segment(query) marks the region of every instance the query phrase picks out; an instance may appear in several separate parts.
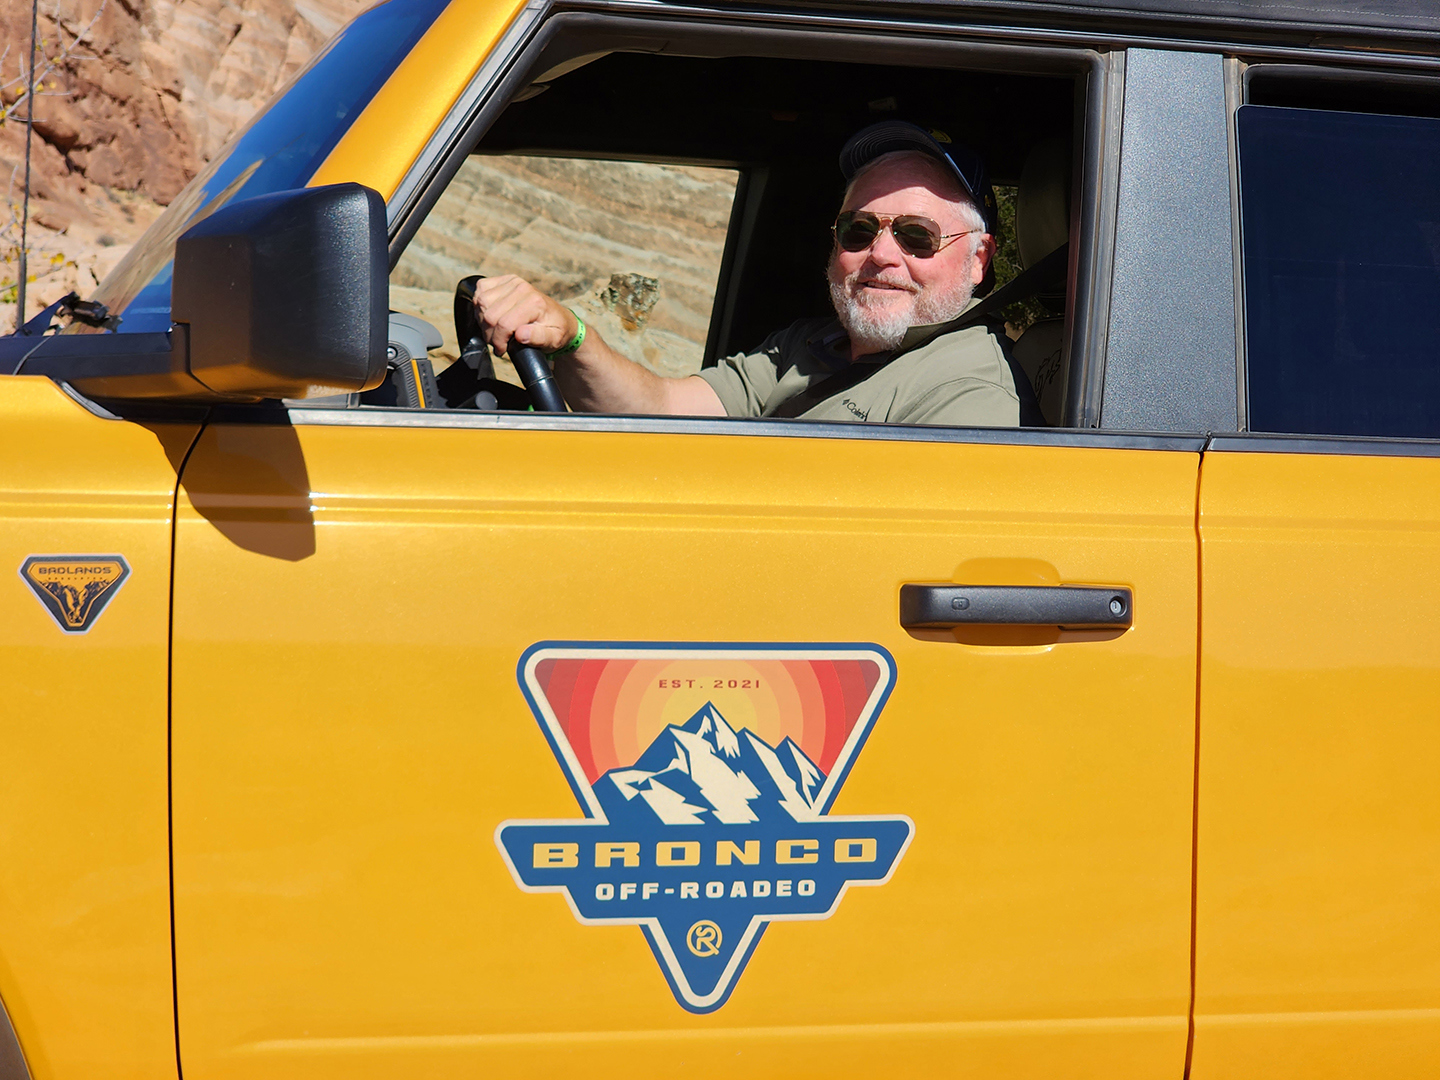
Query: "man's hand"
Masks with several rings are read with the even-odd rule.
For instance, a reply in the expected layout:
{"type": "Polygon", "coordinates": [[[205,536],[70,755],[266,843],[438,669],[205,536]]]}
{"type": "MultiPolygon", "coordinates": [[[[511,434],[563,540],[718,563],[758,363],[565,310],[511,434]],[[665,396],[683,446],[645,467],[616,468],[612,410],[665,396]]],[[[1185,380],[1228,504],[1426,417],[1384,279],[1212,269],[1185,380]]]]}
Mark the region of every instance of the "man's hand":
{"type": "MultiPolygon", "coordinates": [[[[575,411],[724,416],[724,408],[712,387],[698,375],[680,379],[663,378],[611,349],[594,327],[588,327],[585,339],[576,351],[558,359],[554,376],[571,408],[575,411]]],[[[566,347],[579,331],[575,314],[515,275],[479,279],[475,287],[475,309],[486,341],[497,354],[504,355],[513,342],[553,353],[566,347]]]]}
{"type": "Polygon", "coordinates": [[[474,304],[485,340],[497,355],[506,355],[512,341],[551,353],[564,348],[578,333],[578,323],[571,312],[516,275],[481,278],[476,284],[474,304]]]}

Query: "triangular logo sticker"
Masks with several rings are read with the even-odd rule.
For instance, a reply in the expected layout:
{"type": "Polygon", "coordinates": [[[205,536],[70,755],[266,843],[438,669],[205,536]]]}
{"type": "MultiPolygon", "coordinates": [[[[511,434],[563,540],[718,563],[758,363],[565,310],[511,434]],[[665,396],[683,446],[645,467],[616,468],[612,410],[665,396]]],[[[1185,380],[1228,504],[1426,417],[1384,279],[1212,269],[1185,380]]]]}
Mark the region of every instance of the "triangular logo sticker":
{"type": "Polygon", "coordinates": [[[724,1005],[769,923],[830,918],[850,886],[884,884],[913,838],[914,824],[905,815],[834,816],[829,813],[894,684],[895,664],[887,651],[877,645],[739,645],[539,643],[526,651],[519,664],[520,685],[584,813],[584,819],[506,821],[497,828],[496,843],[521,890],[563,893],[577,919],[584,923],[640,925],[679,1004],[693,1012],[710,1012],[724,1005]]]}
{"type": "Polygon", "coordinates": [[[103,612],[130,574],[129,563],[120,555],[32,555],[23,562],[19,573],[63,632],[79,634],[87,632],[103,612]]]}

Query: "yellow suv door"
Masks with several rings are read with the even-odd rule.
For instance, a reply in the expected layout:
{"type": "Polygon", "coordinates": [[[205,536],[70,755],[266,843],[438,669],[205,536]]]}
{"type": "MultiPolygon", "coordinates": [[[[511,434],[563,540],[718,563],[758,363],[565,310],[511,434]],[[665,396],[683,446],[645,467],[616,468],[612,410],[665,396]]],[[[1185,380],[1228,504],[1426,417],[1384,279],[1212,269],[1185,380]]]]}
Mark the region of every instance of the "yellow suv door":
{"type": "Polygon", "coordinates": [[[1427,1077],[1440,1068],[1440,933],[1435,921],[1440,814],[1433,783],[1440,757],[1435,701],[1440,687],[1440,640],[1434,611],[1440,598],[1439,372],[1433,359],[1440,330],[1435,234],[1440,207],[1431,178],[1440,166],[1440,119],[1401,114],[1389,87],[1347,82],[1345,112],[1299,105],[1297,85],[1319,103],[1327,85],[1260,68],[1238,118],[1246,297],[1249,423],[1256,434],[1215,439],[1205,456],[1201,483],[1202,641],[1199,742],[1197,937],[1194,1070],[1195,1077],[1427,1077]],[[1361,210],[1357,226],[1338,242],[1330,230],[1351,209],[1361,210]]]}
{"type": "MultiPolygon", "coordinates": [[[[553,1075],[564,1072],[729,1074],[1150,1076],[1184,1069],[1188,1030],[1197,608],[1195,496],[1202,438],[1091,431],[1003,431],[390,408],[366,403],[216,410],[184,469],[176,535],[172,725],[176,979],[181,1060],[188,1076],[553,1075]]],[[[359,179],[387,195],[396,259],[429,205],[468,205],[471,231],[524,256],[549,234],[511,227],[493,191],[442,189],[510,95],[566,121],[558,84],[602,47],[644,59],[665,48],[686,56],[803,59],[830,80],[907,39],[812,40],[800,20],[772,39],[757,29],[654,22],[525,11],[504,34],[465,7],[446,10],[311,180],[359,179]]],[[[1055,99],[1086,190],[1066,332],[1077,353],[1096,347],[1095,307],[1110,289],[1089,267],[1116,177],[1102,168],[1118,66],[1080,49],[1034,56],[1025,108],[1055,99]]],[[[594,125],[572,124],[571,155],[721,166],[704,141],[751,130],[751,119],[726,126],[710,79],[666,82],[713,110],[664,134],[701,148],[668,156],[625,149],[650,130],[621,110],[615,144],[597,146],[594,125]]],[[[779,151],[747,173],[724,246],[735,258],[760,219],[753,200],[798,166],[779,151]]],[[[737,313],[736,295],[794,284],[773,264],[741,283],[712,278],[717,335],[737,313]]],[[[922,76],[944,81],[972,54],[932,42],[922,76]]],[[[436,260],[470,274],[459,233],[436,260]]],[[[973,77],[1000,80],[1012,53],[995,52],[973,77]]],[[[775,103],[762,116],[783,138],[796,118],[775,103]]],[[[812,186],[799,188],[791,211],[821,216],[812,186]]],[[[635,322],[643,304],[617,299],[606,317],[635,322]]],[[[1098,414],[1098,387],[1077,377],[1075,394],[1098,414]]],[[[392,280],[392,303],[414,299],[415,282],[392,280]]],[[[512,124],[512,142],[547,133],[512,124]]],[[[625,260],[652,254],[631,238],[625,260]]]]}
{"type": "MultiPolygon", "coordinates": [[[[647,1067],[726,1075],[734,1054],[770,1073],[806,1063],[834,1074],[1056,1072],[1141,1076],[1182,1066],[1188,1001],[1195,590],[1194,496],[1198,447],[1117,437],[888,431],[871,439],[839,427],[791,438],[749,424],[375,415],[319,410],[208,427],[187,466],[177,534],[173,737],[177,970],[183,1067],[197,1075],[550,1075],[578,1055],[600,1074],[647,1067]],[[582,834],[598,769],[657,770],[651,745],[708,708],[776,751],[789,736],[822,773],[850,760],[832,807],[847,826],[790,834],[681,828],[670,851],[653,852],[654,832],[582,834]],[[607,921],[597,902],[626,902],[634,923],[666,900],[634,891],[696,882],[692,920],[734,937],[735,882],[792,882],[876,879],[875,865],[889,881],[839,897],[832,910],[782,908],[714,1012],[716,978],[686,994],[661,952],[711,946],[607,921]],[[1135,606],[1130,628],[1042,634],[902,629],[899,592],[905,583],[1121,587],[1135,606]],[[533,895],[573,867],[587,894],[533,895]],[[827,750],[804,726],[868,738],[827,750]]],[[[792,756],[788,771],[817,807],[824,798],[792,756]]]]}

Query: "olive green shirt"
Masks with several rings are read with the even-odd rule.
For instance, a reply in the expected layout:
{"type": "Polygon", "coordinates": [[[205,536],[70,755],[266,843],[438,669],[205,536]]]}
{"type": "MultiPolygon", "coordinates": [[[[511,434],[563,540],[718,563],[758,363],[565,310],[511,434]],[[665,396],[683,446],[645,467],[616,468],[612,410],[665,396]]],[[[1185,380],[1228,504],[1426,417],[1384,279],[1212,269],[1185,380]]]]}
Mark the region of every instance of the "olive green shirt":
{"type": "MultiPolygon", "coordinates": [[[[999,328],[981,323],[946,333],[943,324],[912,327],[888,363],[856,385],[843,389],[800,414],[800,418],[829,421],[1001,427],[1019,426],[1020,405],[1007,352],[1009,342],[999,328]]],[[[848,339],[836,319],[801,320],[767,338],[754,353],[734,355],[699,373],[717,394],[728,415],[739,417],[769,416],[787,400],[848,366],[848,339]]]]}

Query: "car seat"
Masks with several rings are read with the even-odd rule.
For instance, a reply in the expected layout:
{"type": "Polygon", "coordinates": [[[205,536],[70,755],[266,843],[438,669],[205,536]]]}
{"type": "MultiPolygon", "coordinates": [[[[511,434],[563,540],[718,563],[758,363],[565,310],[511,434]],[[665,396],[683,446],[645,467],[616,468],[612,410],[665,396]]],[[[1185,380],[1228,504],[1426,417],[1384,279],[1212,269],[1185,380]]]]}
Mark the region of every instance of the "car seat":
{"type": "MultiPolygon", "coordinates": [[[[1053,138],[1034,144],[1027,156],[1019,182],[1016,205],[1016,239],[1022,266],[1028,269],[1069,240],[1069,217],[1071,166],[1068,140],[1053,138]]],[[[1065,323],[1065,278],[1035,295],[1048,314],[1028,327],[1013,345],[1013,356],[1033,386],[1045,422],[1053,427],[1062,423],[1066,372],[1065,323]]]]}

